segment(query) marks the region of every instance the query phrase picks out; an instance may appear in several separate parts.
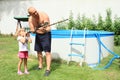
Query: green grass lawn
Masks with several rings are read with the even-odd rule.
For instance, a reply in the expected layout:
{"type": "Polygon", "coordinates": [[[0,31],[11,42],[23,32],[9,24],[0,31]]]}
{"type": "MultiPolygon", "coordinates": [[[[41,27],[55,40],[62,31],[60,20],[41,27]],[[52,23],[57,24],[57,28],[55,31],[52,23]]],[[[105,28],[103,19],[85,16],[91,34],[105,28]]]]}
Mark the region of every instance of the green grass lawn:
{"type": "MultiPolygon", "coordinates": [[[[30,55],[28,61],[28,69],[30,73],[29,75],[23,75],[19,76],[17,73],[17,66],[19,59],[17,55],[18,49],[18,44],[15,38],[9,36],[5,37],[0,36],[0,80],[120,80],[120,69],[118,63],[118,59],[116,59],[113,63],[108,69],[102,70],[95,70],[87,66],[86,65],[82,67],[78,66],[78,64],[74,62],[70,63],[70,65],[67,65],[65,61],[61,60],[53,60],[52,63],[51,68],[51,72],[50,76],[46,77],[43,76],[44,72],[46,68],[45,61],[44,63],[44,67],[41,71],[37,71],[36,68],[38,64],[37,58],[34,56],[30,55]]],[[[102,62],[100,66],[101,67],[105,66],[111,58],[112,56],[110,55],[109,57],[105,58],[102,62]]],[[[117,53],[120,53],[120,51],[119,47],[114,47],[114,51],[117,53]]],[[[22,66],[22,72],[24,69],[22,64],[22,66]]]]}

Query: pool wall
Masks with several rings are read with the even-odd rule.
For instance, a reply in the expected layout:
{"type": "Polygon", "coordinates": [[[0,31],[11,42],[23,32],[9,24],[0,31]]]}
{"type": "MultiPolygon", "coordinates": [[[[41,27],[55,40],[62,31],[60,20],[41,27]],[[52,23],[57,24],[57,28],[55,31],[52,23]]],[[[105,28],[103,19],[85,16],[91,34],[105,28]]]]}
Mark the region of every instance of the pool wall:
{"type": "MultiPolygon", "coordinates": [[[[113,50],[114,42],[114,34],[113,32],[101,31],[87,31],[85,41],[85,62],[90,65],[93,64],[97,64],[99,60],[99,56],[101,59],[102,60],[105,56],[106,58],[109,54],[107,50],[103,47],[101,47],[101,53],[102,53],[100,57],[99,53],[100,55],[100,48],[99,44],[100,44],[97,37],[99,37],[96,35],[99,35],[100,39],[102,42],[108,49],[113,50]]],[[[70,36],[71,30],[54,30],[50,31],[52,32],[52,43],[51,48],[52,58],[56,58],[54,59],[60,58],[64,60],[68,60],[68,54],[70,54],[70,36]]],[[[84,40],[83,35],[84,31],[82,30],[74,30],[73,33],[73,41],[77,42],[80,43],[78,42],[83,42],[84,40]]],[[[36,52],[34,50],[34,44],[35,38],[35,34],[31,34],[31,37],[33,41],[30,45],[30,53],[35,55],[37,56],[36,52]]],[[[73,45],[73,49],[72,47],[73,52],[80,53],[81,49],[81,46],[77,45],[73,45]]],[[[72,60],[78,62],[79,60],[79,58],[75,57],[73,57],[72,60]]]]}

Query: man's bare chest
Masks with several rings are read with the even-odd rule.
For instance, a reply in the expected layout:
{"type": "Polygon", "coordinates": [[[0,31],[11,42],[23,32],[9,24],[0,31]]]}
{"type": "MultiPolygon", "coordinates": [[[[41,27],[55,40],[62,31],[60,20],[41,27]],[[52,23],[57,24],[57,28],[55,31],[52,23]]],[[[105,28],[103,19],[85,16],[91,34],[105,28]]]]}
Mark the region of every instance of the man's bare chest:
{"type": "Polygon", "coordinates": [[[39,27],[43,25],[44,24],[44,20],[35,20],[33,21],[34,27],[39,27]]]}

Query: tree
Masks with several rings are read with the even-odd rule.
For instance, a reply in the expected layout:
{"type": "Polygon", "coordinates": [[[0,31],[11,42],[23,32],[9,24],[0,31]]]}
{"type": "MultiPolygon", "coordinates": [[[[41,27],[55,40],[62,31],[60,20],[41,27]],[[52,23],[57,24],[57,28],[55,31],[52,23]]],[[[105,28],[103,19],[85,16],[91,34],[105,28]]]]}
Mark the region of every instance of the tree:
{"type": "Polygon", "coordinates": [[[72,27],[75,27],[75,23],[73,19],[73,15],[72,10],[70,13],[68,25],[68,29],[72,29],[72,27]]]}
{"type": "Polygon", "coordinates": [[[103,22],[102,17],[99,13],[98,19],[97,28],[97,30],[103,30],[104,24],[104,20],[103,22]]]}
{"type": "Polygon", "coordinates": [[[120,17],[115,16],[114,22],[113,26],[114,24],[114,30],[113,31],[115,32],[114,43],[116,45],[120,45],[120,17]]]}
{"type": "Polygon", "coordinates": [[[77,18],[75,22],[77,22],[75,24],[75,28],[81,30],[82,29],[81,25],[81,21],[80,14],[79,15],[78,13],[77,18]]]}
{"type": "Polygon", "coordinates": [[[105,26],[103,26],[103,29],[107,31],[112,31],[113,30],[112,25],[111,13],[112,13],[110,8],[106,10],[107,15],[106,18],[105,22],[105,26]]]}

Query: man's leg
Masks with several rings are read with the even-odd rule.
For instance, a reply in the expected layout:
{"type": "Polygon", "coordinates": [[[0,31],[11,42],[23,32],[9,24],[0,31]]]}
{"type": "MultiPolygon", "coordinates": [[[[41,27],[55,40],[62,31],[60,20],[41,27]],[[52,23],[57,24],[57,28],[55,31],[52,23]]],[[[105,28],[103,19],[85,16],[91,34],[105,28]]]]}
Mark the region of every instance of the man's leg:
{"type": "Polygon", "coordinates": [[[47,69],[45,69],[50,71],[51,61],[51,53],[50,52],[46,52],[46,59],[47,69]]]}
{"type": "Polygon", "coordinates": [[[38,58],[38,64],[39,64],[38,68],[41,69],[43,66],[43,59],[42,52],[37,52],[38,58]]]}
{"type": "Polygon", "coordinates": [[[46,60],[47,68],[45,72],[44,76],[49,76],[50,72],[51,60],[51,53],[50,52],[46,52],[46,60]]]}

